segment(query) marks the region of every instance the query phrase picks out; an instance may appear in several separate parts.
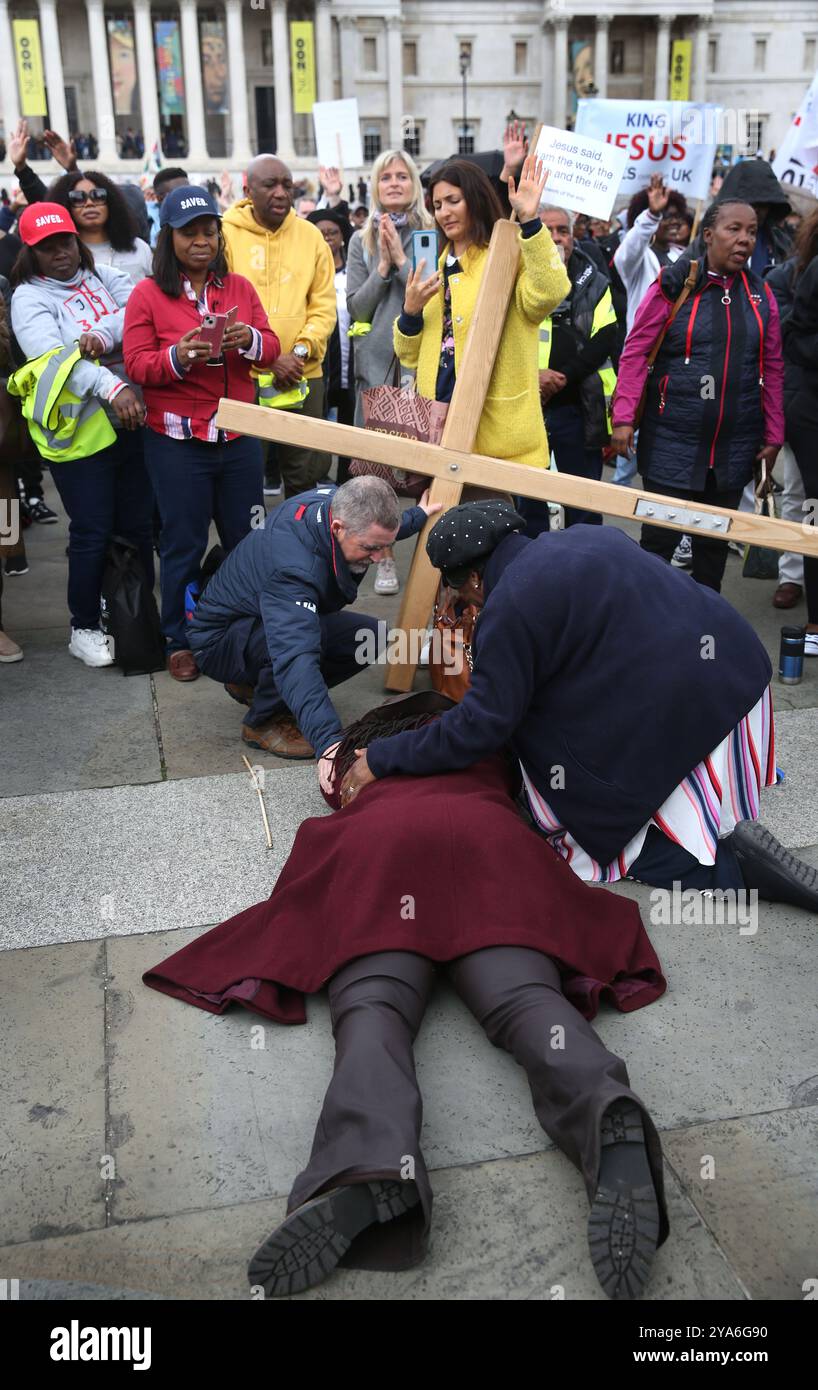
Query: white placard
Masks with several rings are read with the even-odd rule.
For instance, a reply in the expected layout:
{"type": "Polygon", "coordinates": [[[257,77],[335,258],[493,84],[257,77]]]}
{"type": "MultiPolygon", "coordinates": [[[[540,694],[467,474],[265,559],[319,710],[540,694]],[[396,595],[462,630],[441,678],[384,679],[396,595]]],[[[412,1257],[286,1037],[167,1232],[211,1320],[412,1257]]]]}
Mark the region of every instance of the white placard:
{"type": "Polygon", "coordinates": [[[800,188],[818,198],[818,72],[814,78],[782,143],[772,167],[777,178],[784,184],[800,188]]]}
{"type": "Polygon", "coordinates": [[[659,173],[667,185],[693,200],[708,197],[716,148],[721,142],[723,108],[707,103],[582,99],[578,103],[576,131],[610,143],[624,151],[627,158],[619,194],[630,196],[648,185],[653,174],[659,173]]]}
{"type": "Polygon", "coordinates": [[[624,151],[603,141],[545,125],[541,130],[536,150],[549,172],[543,196],[545,202],[564,206],[569,210],[605,220],[609,219],[622,178],[627,157],[624,151]]]}
{"type": "Polygon", "coordinates": [[[330,167],[341,167],[346,170],[362,167],[364,163],[360,130],[360,124],[357,97],[334,101],[316,102],[312,107],[318,163],[330,167]]]}

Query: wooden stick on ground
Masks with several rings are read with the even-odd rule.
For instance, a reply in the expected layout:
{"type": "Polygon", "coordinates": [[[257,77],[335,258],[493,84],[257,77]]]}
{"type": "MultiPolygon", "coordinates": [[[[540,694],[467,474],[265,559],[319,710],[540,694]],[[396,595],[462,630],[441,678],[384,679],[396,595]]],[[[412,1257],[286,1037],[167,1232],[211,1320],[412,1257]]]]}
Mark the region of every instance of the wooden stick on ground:
{"type": "Polygon", "coordinates": [[[242,758],[253,781],[253,784],[257,792],[259,799],[263,821],[266,833],[268,848],[272,848],[272,839],[269,825],[261,790],[257,780],[255,772],[247,757],[243,753],[242,758]]]}

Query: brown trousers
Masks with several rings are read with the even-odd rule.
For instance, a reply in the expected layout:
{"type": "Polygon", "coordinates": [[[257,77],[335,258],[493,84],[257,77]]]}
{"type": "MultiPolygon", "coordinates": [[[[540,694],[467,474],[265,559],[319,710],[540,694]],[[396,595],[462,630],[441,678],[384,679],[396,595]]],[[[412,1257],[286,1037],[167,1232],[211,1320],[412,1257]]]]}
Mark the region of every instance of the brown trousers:
{"type": "MultiPolygon", "coordinates": [[[[420,1207],[389,1223],[362,1231],[341,1263],[355,1268],[392,1269],[408,1268],[423,1259],[431,1220],[432,1190],[420,1147],[422,1101],[416,1077],[412,1047],[424,1014],[436,967],[428,958],[409,952],[384,952],[358,958],[341,969],[330,982],[329,995],[336,1050],[334,1074],[325,1097],[308,1166],[295,1181],[288,1201],[288,1212],[325,1189],[374,1177],[414,1178],[421,1198],[420,1207]]],[[[479,950],[440,967],[494,1044],[510,1052],[526,1072],[537,1117],[543,1129],[582,1173],[590,1200],[595,1195],[600,1161],[600,1122],[605,1109],[618,1098],[632,1099],[642,1111],[652,1172],[664,1218],[661,1149],[654,1125],[630,1087],[625,1063],[609,1051],[562,992],[558,970],[549,957],[529,948],[496,947],[479,950]]]]}

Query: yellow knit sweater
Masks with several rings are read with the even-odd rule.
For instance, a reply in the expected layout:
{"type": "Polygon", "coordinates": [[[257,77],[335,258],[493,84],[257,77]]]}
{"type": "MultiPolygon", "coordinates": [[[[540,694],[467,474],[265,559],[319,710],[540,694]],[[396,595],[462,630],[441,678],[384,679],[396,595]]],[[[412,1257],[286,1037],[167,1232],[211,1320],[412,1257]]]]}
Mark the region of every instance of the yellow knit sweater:
{"type": "MultiPolygon", "coordinates": [[[[538,374],[538,331],[541,323],[571,290],[567,273],[546,227],[531,237],[521,238],[521,261],[475,442],[475,452],[541,468],[548,466],[547,440],[540,401],[538,374]]],[[[444,300],[442,286],[440,292],[424,307],[422,332],[414,336],[403,335],[395,322],[393,346],[402,364],[416,371],[417,389],[421,395],[434,399],[441,349],[444,300]]],[[[460,259],[461,270],[450,277],[453,337],[456,373],[459,369],[489,250],[471,246],[460,259]]],[[[447,252],[443,253],[439,263],[442,270],[447,252]]]]}
{"type": "Polygon", "coordinates": [[[309,357],[304,365],[304,374],[307,379],[320,377],[328,341],[336,322],[335,270],[332,255],[317,227],[296,215],[292,208],[277,231],[269,230],[256,220],[251,199],[243,199],[224,214],[222,225],[229,268],[247,278],[256,288],[272,328],[280,339],[282,355],[289,353],[297,342],[309,348],[309,357]]]}

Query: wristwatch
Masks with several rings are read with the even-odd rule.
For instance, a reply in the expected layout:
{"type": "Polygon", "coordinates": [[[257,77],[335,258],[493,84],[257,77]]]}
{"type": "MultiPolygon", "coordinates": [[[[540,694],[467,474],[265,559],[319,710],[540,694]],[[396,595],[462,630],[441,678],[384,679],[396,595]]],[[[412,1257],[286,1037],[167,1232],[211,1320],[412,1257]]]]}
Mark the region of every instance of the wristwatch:
{"type": "Polygon", "coordinates": [[[297,344],[293,349],[293,355],[303,362],[307,360],[309,356],[309,350],[304,344],[297,344]]]}

